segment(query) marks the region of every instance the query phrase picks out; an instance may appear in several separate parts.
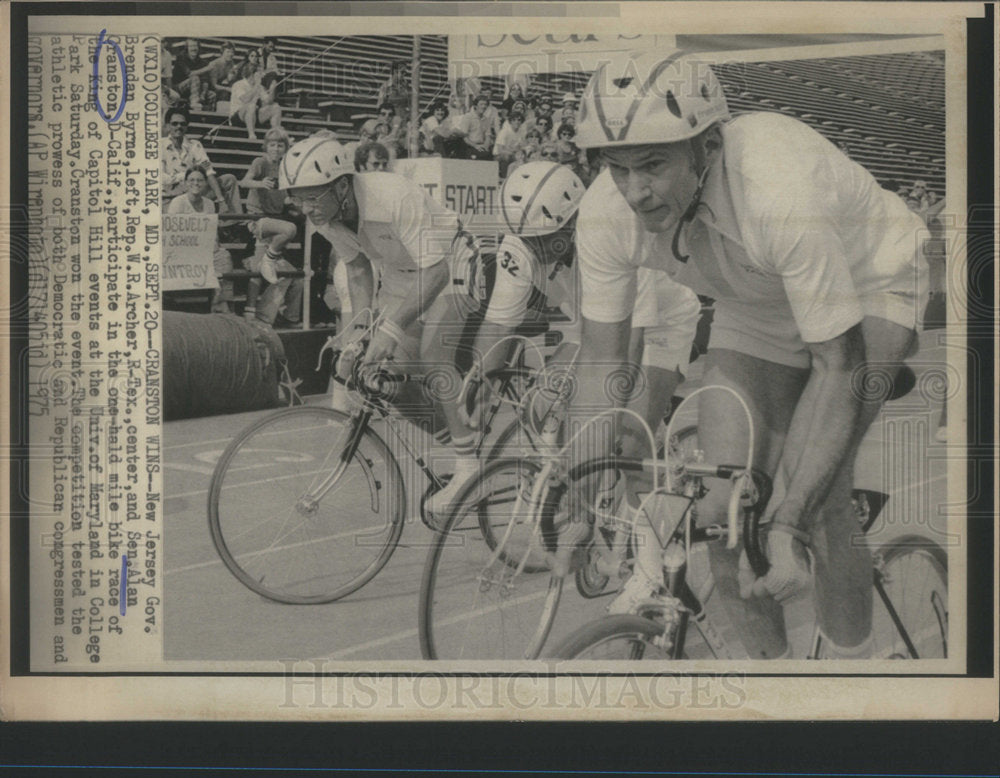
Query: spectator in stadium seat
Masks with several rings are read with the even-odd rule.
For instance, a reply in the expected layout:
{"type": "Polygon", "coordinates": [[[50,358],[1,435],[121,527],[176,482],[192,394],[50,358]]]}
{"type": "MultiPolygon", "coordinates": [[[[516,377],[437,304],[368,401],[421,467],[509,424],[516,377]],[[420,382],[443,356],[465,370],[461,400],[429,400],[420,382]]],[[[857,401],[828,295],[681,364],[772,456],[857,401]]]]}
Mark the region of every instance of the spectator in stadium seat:
{"type": "Polygon", "coordinates": [[[484,97],[488,103],[485,112],[485,116],[489,119],[494,139],[501,128],[501,119],[499,111],[492,103],[492,90],[488,88],[483,88],[477,97],[484,97]]]}
{"type": "Polygon", "coordinates": [[[575,145],[574,140],[576,133],[575,127],[568,123],[562,123],[557,132],[557,139],[555,145],[558,162],[571,168],[576,175],[586,183],[589,183],[590,177],[586,159],[579,148],[575,145]]]}
{"type": "Polygon", "coordinates": [[[192,109],[196,111],[202,110],[202,103],[209,90],[208,82],[203,78],[210,64],[206,59],[200,56],[200,44],[196,39],[190,38],[186,40],[185,50],[174,59],[172,73],[172,86],[180,95],[187,98],[192,109]]]}
{"type": "Polygon", "coordinates": [[[550,116],[540,116],[536,118],[535,126],[540,134],[542,143],[547,143],[556,139],[553,136],[553,123],[550,116]]]}
{"type": "Polygon", "coordinates": [[[230,106],[230,119],[234,125],[245,127],[248,132],[248,139],[256,140],[256,125],[269,123],[272,128],[280,127],[282,115],[281,107],[275,100],[275,83],[268,89],[261,84],[261,72],[258,66],[247,63],[242,69],[242,78],[233,84],[230,106]]]}
{"type": "Polygon", "coordinates": [[[488,114],[489,100],[485,95],[481,94],[475,98],[472,110],[465,114],[456,121],[453,134],[462,142],[457,151],[459,158],[475,160],[488,160],[492,159],[491,149],[493,144],[493,122],[488,114]]]}
{"type": "Polygon", "coordinates": [[[358,146],[354,153],[354,164],[356,172],[385,172],[389,170],[390,162],[390,154],[388,149],[381,143],[377,141],[368,141],[358,146]]]}
{"type": "Polygon", "coordinates": [[[437,101],[431,107],[429,115],[425,118],[420,127],[420,136],[421,152],[425,154],[434,154],[436,151],[434,141],[438,127],[445,121],[448,115],[448,111],[446,106],[442,101],[437,101]]]}
{"type": "Polygon", "coordinates": [[[543,120],[547,120],[548,124],[548,130],[543,130],[543,140],[545,140],[544,135],[551,130],[553,122],[552,115],[553,109],[551,99],[543,94],[536,99],[533,111],[534,113],[533,121],[536,126],[543,120]]]}
{"type": "Polygon", "coordinates": [[[542,143],[541,133],[537,127],[529,126],[526,118],[525,124],[527,128],[522,146],[525,161],[530,161],[538,158],[538,153],[542,143]]]}
{"type": "MultiPolygon", "coordinates": [[[[515,107],[517,103],[526,103],[522,87],[519,83],[515,83],[510,86],[507,96],[499,108],[507,117],[518,108],[515,107]]],[[[520,112],[524,113],[523,106],[520,112]]]]}
{"type": "Polygon", "coordinates": [[[259,49],[259,54],[263,70],[265,76],[270,74],[281,75],[281,70],[277,50],[277,42],[275,38],[270,37],[265,39],[263,46],[259,49]]]}
{"type": "Polygon", "coordinates": [[[276,270],[295,270],[294,266],[284,258],[284,251],[289,242],[297,237],[302,241],[304,220],[301,214],[290,205],[284,192],[277,189],[280,164],[290,145],[290,139],[282,128],[272,128],[264,135],[264,155],[254,160],[239,186],[248,190],[247,209],[249,213],[267,215],[253,223],[251,232],[257,244],[254,254],[244,264],[252,272],[259,272],[270,285],[258,300],[260,281],[255,278],[250,281],[247,305],[244,315],[273,325],[283,300],[286,304],[286,310],[293,309],[296,313],[286,315],[286,321],[299,321],[303,283],[301,278],[279,279],[276,270]],[[270,257],[274,262],[261,262],[265,256],[270,257]]]}
{"type": "MultiPolygon", "coordinates": [[[[185,172],[185,192],[174,198],[166,209],[168,214],[216,214],[216,204],[206,196],[209,189],[208,179],[204,172],[197,168],[191,168],[185,172]]],[[[229,252],[219,244],[218,233],[216,233],[213,260],[214,271],[219,279],[219,288],[214,291],[211,312],[233,313],[233,280],[220,278],[223,274],[231,272],[233,268],[232,258],[229,252]]]]}
{"type": "Polygon", "coordinates": [[[205,174],[210,188],[208,196],[220,205],[220,213],[242,213],[237,181],[232,174],[217,175],[201,143],[197,140],[185,136],[190,120],[186,111],[173,107],[166,113],[167,133],[161,140],[160,154],[162,173],[162,197],[164,207],[176,196],[185,192],[185,173],[192,168],[197,168],[205,174]]]}
{"type": "Polygon", "coordinates": [[[458,94],[453,93],[449,100],[449,105],[446,117],[440,121],[434,132],[433,142],[436,152],[444,157],[457,158],[461,156],[464,144],[457,130],[460,126],[465,114],[464,99],[458,94]]]}
{"type": "Polygon", "coordinates": [[[173,64],[175,59],[170,47],[170,40],[164,37],[161,41],[161,50],[160,54],[161,62],[161,83],[163,95],[163,109],[164,111],[178,104],[182,98],[180,94],[173,86],[173,64]]]}
{"type": "Polygon", "coordinates": [[[205,78],[208,82],[210,94],[214,94],[214,100],[228,100],[230,96],[230,89],[237,76],[237,66],[234,60],[235,50],[232,43],[226,42],[223,46],[219,57],[212,60],[209,64],[205,73],[205,78]]]}
{"type": "Polygon", "coordinates": [[[406,75],[407,61],[401,60],[392,63],[388,80],[380,86],[377,93],[376,100],[379,105],[387,104],[393,107],[395,115],[402,121],[408,120],[411,94],[410,82],[406,75]]]}
{"type": "Polygon", "coordinates": [[[501,178],[506,177],[508,168],[514,157],[515,152],[522,146],[525,138],[524,116],[520,113],[511,113],[498,134],[493,149],[493,153],[499,164],[499,174],[501,178]]]}
{"type": "Polygon", "coordinates": [[[407,156],[407,150],[406,145],[409,122],[402,119],[392,104],[384,103],[378,107],[379,116],[377,120],[388,128],[380,134],[376,133],[376,140],[386,147],[392,153],[394,158],[401,158],[407,156]]]}

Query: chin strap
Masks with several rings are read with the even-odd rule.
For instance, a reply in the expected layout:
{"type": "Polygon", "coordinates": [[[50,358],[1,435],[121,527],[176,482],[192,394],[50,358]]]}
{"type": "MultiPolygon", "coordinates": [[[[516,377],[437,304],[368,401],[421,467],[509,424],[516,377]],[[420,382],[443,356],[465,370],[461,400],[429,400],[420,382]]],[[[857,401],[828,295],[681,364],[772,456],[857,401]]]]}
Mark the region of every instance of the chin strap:
{"type": "Polygon", "coordinates": [[[671,247],[672,253],[675,259],[683,263],[688,261],[690,255],[680,253],[679,244],[681,233],[685,225],[693,220],[701,203],[701,197],[709,172],[709,168],[706,163],[704,150],[697,141],[691,140],[691,147],[695,157],[695,165],[701,168],[698,184],[691,201],[678,223],[673,236],[671,247]]]}

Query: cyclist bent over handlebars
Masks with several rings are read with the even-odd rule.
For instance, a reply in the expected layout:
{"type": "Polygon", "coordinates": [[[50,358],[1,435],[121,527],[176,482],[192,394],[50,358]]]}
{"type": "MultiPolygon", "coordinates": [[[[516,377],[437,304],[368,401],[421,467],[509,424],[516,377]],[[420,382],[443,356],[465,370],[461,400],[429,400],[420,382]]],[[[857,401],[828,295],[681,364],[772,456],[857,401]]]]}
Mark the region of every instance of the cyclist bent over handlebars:
{"type": "MultiPolygon", "coordinates": [[[[860,441],[886,397],[865,394],[871,369],[896,371],[914,347],[918,313],[927,275],[917,251],[922,225],[898,197],[880,188],[871,175],[807,125],[781,114],[749,113],[731,119],[721,87],[708,65],[674,53],[621,54],[595,72],[582,96],[577,144],[582,148],[599,150],[608,168],[592,184],[580,207],[577,229],[584,323],[580,402],[597,402],[609,365],[624,362],[637,268],[655,267],[716,302],[703,383],[729,386],[745,398],[753,415],[755,439],[754,463],[776,479],[776,492],[768,508],[771,529],[765,542],[771,569],[758,580],[736,553],[712,544],[710,556],[715,582],[751,658],[781,658],[788,650],[781,603],[814,582],[818,624],[839,657],[865,657],[871,653],[872,566],[850,504],[854,461],[860,441]]],[[[708,461],[731,464],[743,461],[748,441],[747,423],[738,403],[725,392],[707,392],[699,397],[699,443],[708,461]]],[[[700,504],[700,519],[707,523],[724,523],[726,490],[716,488],[700,504]]]]}

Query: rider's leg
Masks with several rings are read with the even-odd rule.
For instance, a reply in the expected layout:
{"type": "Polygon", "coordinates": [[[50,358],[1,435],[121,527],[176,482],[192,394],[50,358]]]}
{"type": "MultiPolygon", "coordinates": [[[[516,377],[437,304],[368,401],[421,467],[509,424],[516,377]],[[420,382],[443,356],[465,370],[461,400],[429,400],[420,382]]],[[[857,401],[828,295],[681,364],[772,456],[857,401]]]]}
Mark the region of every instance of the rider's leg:
{"type": "MultiPolygon", "coordinates": [[[[808,378],[809,370],[780,364],[729,349],[710,348],[705,358],[703,384],[728,386],[738,392],[748,405],[754,424],[754,466],[771,475],[776,472],[792,414],[808,378]]],[[[784,656],[787,646],[782,606],[769,597],[742,599],[739,592],[738,573],[739,549],[729,550],[717,542],[709,545],[709,557],[717,591],[751,659],[771,659],[784,656]]],[[[707,391],[699,396],[699,444],[708,462],[720,464],[740,464],[746,462],[749,439],[746,415],[738,401],[727,391],[707,391]]],[[[709,492],[699,503],[699,523],[726,525],[729,487],[721,481],[709,482],[709,492]]]]}
{"type": "MultiPolygon", "coordinates": [[[[439,296],[427,313],[420,348],[420,358],[429,377],[424,387],[435,407],[437,417],[443,421],[454,455],[453,478],[442,490],[428,500],[427,509],[433,513],[439,513],[448,507],[460,489],[480,472],[480,463],[477,454],[479,435],[459,414],[458,403],[463,379],[457,365],[457,356],[459,348],[471,348],[471,344],[463,342],[471,335],[466,323],[470,310],[462,306],[468,296],[445,293],[439,296]]],[[[444,443],[440,434],[435,439],[444,443]]]]}
{"type": "MultiPolygon", "coordinates": [[[[639,601],[649,596],[662,584],[661,566],[662,542],[650,524],[650,519],[659,520],[663,512],[676,514],[678,520],[685,504],[663,497],[650,501],[648,510],[638,511],[640,501],[631,483],[635,479],[630,477],[627,509],[634,520],[632,531],[632,541],[635,551],[635,563],[632,577],[628,579],[621,593],[608,607],[609,613],[629,613],[639,601]]],[[[676,389],[684,378],[678,370],[667,370],[654,364],[644,364],[636,382],[636,389],[627,407],[641,415],[654,434],[661,423],[676,389]]],[[[626,416],[622,423],[621,452],[625,458],[641,458],[653,456],[648,435],[633,417],[626,416]]]]}
{"type": "Polygon", "coordinates": [[[894,375],[915,346],[915,331],[887,320],[870,316],[863,319],[862,328],[865,341],[867,378],[861,377],[852,384],[862,393],[863,405],[862,415],[856,428],[852,448],[811,528],[816,594],[817,616],[821,630],[830,643],[829,652],[862,659],[870,646],[872,603],[872,564],[869,551],[850,502],[855,456],[863,436],[878,414],[883,402],[880,390],[887,385],[880,377],[894,375]]]}

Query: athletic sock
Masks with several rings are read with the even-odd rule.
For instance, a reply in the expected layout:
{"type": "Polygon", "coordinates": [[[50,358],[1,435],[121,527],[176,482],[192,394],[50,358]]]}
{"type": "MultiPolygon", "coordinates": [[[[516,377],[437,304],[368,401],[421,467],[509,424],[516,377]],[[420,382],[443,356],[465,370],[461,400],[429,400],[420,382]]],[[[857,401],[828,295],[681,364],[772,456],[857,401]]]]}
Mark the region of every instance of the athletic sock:
{"type": "Polygon", "coordinates": [[[830,639],[820,630],[820,633],[824,642],[824,649],[826,658],[835,659],[868,659],[872,657],[873,645],[873,637],[871,633],[862,641],[858,645],[851,647],[840,646],[830,639]]]}

